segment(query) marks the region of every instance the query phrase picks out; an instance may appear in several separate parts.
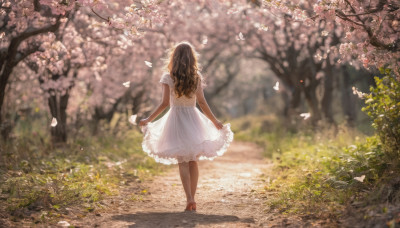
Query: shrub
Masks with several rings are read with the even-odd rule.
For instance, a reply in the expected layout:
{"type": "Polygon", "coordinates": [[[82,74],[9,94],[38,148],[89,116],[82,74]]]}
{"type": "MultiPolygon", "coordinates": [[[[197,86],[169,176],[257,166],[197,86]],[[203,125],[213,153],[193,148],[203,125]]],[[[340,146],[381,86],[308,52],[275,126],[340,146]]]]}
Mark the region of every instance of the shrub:
{"type": "Polygon", "coordinates": [[[386,75],[381,79],[375,76],[376,87],[371,87],[370,94],[365,95],[366,101],[365,100],[366,105],[362,110],[366,112],[373,120],[373,127],[376,129],[376,133],[379,137],[382,143],[382,146],[384,151],[385,159],[389,164],[396,166],[400,164],[400,91],[400,83],[394,77],[390,76],[390,70],[385,70],[381,69],[381,73],[386,75]]]}

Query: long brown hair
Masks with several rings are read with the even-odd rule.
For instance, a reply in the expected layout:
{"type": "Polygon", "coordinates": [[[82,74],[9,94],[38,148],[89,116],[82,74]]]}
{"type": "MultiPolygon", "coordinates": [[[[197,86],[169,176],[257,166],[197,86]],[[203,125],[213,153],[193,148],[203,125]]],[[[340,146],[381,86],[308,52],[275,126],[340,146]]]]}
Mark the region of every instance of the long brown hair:
{"type": "Polygon", "coordinates": [[[169,62],[167,67],[172,78],[174,82],[174,90],[178,97],[185,96],[190,98],[197,88],[199,82],[200,84],[200,77],[198,73],[198,67],[196,53],[194,49],[190,43],[186,42],[181,42],[174,47],[171,52],[169,62]]]}

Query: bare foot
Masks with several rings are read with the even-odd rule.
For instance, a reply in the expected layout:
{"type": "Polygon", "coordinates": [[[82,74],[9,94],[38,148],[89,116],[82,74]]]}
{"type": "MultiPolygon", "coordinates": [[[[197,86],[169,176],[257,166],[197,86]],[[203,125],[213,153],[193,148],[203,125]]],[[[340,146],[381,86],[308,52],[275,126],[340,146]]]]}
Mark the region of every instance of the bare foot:
{"type": "Polygon", "coordinates": [[[196,211],[196,203],[194,202],[188,202],[186,207],[185,210],[186,211],[196,211]]]}

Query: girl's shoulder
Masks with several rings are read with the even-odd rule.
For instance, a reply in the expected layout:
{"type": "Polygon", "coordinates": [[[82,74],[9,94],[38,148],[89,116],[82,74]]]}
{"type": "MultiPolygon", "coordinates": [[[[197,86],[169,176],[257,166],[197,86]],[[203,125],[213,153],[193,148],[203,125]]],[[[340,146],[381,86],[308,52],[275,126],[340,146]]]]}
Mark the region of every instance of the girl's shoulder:
{"type": "Polygon", "coordinates": [[[206,86],[205,80],[201,72],[199,71],[197,71],[197,74],[199,77],[200,82],[199,80],[199,86],[201,86],[203,88],[207,87],[206,86]]]}
{"type": "Polygon", "coordinates": [[[164,72],[161,77],[160,82],[166,84],[171,85],[169,86],[173,85],[173,81],[169,73],[168,72],[164,72]]]}

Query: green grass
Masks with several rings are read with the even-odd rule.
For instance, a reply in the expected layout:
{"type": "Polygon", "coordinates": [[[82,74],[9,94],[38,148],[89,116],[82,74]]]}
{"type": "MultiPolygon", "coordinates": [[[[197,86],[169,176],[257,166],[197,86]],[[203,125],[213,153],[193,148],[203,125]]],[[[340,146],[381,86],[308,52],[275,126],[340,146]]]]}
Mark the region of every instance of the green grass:
{"type": "Polygon", "coordinates": [[[400,202],[400,194],[387,182],[392,179],[396,179],[395,175],[400,172],[400,169],[388,169],[388,165],[382,157],[384,156],[379,138],[375,136],[369,137],[353,129],[343,126],[336,128],[324,128],[316,129],[308,128],[304,125],[298,126],[299,131],[288,128],[278,120],[271,117],[257,117],[253,116],[235,120],[232,127],[235,132],[235,139],[254,142],[264,147],[264,155],[273,159],[274,165],[265,184],[265,190],[270,193],[266,202],[271,210],[286,214],[293,214],[309,216],[321,219],[337,219],[341,217],[345,208],[351,204],[365,205],[384,202],[400,202]]]}
{"type": "Polygon", "coordinates": [[[70,207],[76,207],[83,211],[91,212],[104,207],[99,202],[108,196],[119,194],[120,187],[128,181],[140,181],[162,171],[164,167],[158,165],[141,150],[142,134],[136,129],[124,130],[115,135],[109,132],[104,132],[100,135],[96,136],[81,132],[71,138],[67,144],[55,148],[50,142],[46,130],[40,127],[42,123],[22,123],[16,130],[15,138],[0,146],[1,157],[0,162],[0,211],[6,212],[14,221],[24,217],[32,212],[41,212],[42,216],[34,222],[40,222],[60,216],[61,212],[70,207]],[[23,124],[32,125],[27,127],[23,124]],[[30,128],[37,129],[32,131],[30,128]]]}
{"type": "Polygon", "coordinates": [[[325,217],[336,216],[338,211],[341,211],[346,201],[353,193],[350,186],[359,184],[352,177],[359,175],[354,172],[352,173],[343,166],[343,161],[349,157],[344,150],[350,140],[347,135],[343,135],[334,137],[328,137],[320,135],[314,136],[297,135],[297,140],[290,140],[291,142],[281,154],[275,154],[274,159],[274,165],[272,177],[273,181],[265,186],[266,191],[277,192],[279,193],[267,203],[272,209],[276,208],[280,211],[286,213],[309,214],[319,217],[325,217]],[[350,178],[344,178],[337,175],[340,172],[346,172],[350,178]]]}
{"type": "Polygon", "coordinates": [[[296,129],[291,127],[284,124],[275,116],[246,116],[241,118],[235,119],[231,121],[232,125],[232,129],[235,134],[235,140],[242,141],[247,141],[254,142],[264,149],[264,156],[271,158],[276,153],[280,153],[282,149],[285,149],[288,140],[296,140],[296,137],[290,137],[298,131],[296,129]]]}

